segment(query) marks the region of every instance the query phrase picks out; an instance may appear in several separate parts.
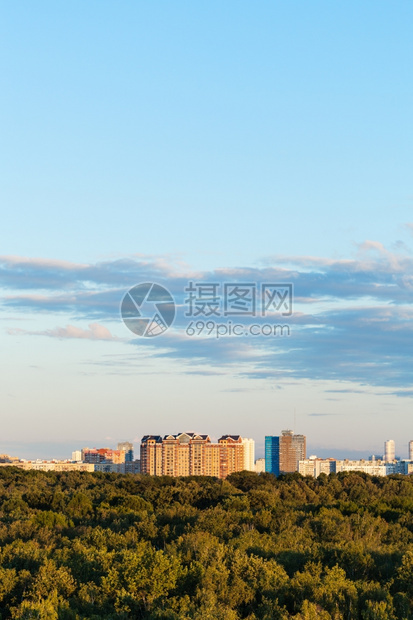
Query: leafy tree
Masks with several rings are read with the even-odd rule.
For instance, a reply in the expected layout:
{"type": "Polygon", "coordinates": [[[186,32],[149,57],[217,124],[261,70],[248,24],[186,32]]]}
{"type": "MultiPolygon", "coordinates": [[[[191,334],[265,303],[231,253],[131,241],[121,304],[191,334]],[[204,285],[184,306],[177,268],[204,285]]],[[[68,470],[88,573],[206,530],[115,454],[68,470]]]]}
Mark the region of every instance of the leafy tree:
{"type": "Polygon", "coordinates": [[[93,505],[91,500],[85,493],[79,492],[74,494],[70,500],[67,505],[66,511],[68,515],[74,518],[80,519],[84,518],[88,516],[92,513],[93,509],[93,505]]]}
{"type": "Polygon", "coordinates": [[[279,477],[244,472],[234,474],[224,481],[205,477],[172,478],[110,474],[38,472],[0,467],[0,618],[56,618],[64,620],[188,619],[275,620],[326,620],[413,619],[413,477],[376,478],[357,473],[322,475],[317,480],[296,474],[279,477]]]}

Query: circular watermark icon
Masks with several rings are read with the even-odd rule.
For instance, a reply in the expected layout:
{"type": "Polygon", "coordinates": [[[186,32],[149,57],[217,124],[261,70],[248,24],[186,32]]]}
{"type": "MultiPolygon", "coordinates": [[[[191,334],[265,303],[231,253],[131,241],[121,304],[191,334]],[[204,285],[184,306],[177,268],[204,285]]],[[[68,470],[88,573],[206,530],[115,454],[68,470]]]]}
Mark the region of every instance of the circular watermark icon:
{"type": "Polygon", "coordinates": [[[152,337],[157,336],[165,332],[173,323],[175,316],[175,302],[170,292],[164,287],[155,283],[141,283],[131,288],[125,295],[121,303],[121,316],[127,328],[135,334],[142,337],[152,337]]]}

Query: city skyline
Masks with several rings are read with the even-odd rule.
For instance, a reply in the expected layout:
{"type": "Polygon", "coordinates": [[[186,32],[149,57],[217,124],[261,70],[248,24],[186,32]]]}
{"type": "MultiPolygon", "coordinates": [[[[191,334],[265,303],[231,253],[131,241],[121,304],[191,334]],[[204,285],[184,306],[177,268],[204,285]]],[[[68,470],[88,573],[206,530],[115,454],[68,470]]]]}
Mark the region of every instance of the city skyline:
{"type": "MultiPolygon", "coordinates": [[[[301,455],[307,454],[306,458],[315,457],[323,459],[356,459],[367,460],[373,458],[391,461],[396,459],[413,461],[413,440],[404,441],[401,448],[393,439],[382,441],[382,450],[371,451],[365,450],[355,451],[350,448],[339,450],[332,448],[323,448],[319,451],[313,449],[315,444],[308,441],[307,435],[295,434],[292,429],[278,431],[279,435],[265,436],[262,441],[252,438],[242,437],[249,464],[258,460],[265,460],[267,440],[276,439],[289,435],[298,440],[297,448],[301,455]]],[[[124,449],[126,461],[130,461],[138,457],[142,443],[142,437],[136,441],[118,441],[112,440],[112,448],[108,443],[99,448],[97,446],[99,442],[88,445],[78,441],[76,446],[70,443],[71,460],[79,460],[84,451],[92,453],[117,452],[124,449]],[[113,447],[116,443],[116,448],[113,447]]],[[[163,439],[169,437],[177,437],[181,435],[197,435],[201,437],[207,437],[211,442],[216,444],[220,437],[233,436],[222,434],[218,436],[190,431],[180,432],[173,434],[145,434],[143,437],[158,437],[163,439]]],[[[18,457],[25,460],[70,460],[67,454],[50,456],[44,453],[33,456],[26,456],[22,454],[14,454],[2,452],[5,456],[18,457]]],[[[92,459],[87,462],[101,462],[92,459]]]]}
{"type": "Polygon", "coordinates": [[[28,460],[0,453],[0,468],[13,466],[25,470],[64,472],[96,472],[118,474],[180,477],[201,476],[223,479],[232,474],[244,471],[273,474],[276,478],[284,474],[298,473],[304,476],[318,477],[322,474],[348,472],[361,472],[372,476],[413,475],[413,440],[408,441],[409,455],[407,460],[395,455],[395,441],[390,439],[384,441],[384,454],[372,454],[367,458],[355,459],[347,454],[344,458],[334,457],[322,457],[313,454],[307,455],[307,438],[301,434],[296,434],[290,429],[284,429],[279,436],[265,436],[265,458],[255,458],[255,440],[235,434],[224,434],[215,442],[209,435],[192,432],[161,435],[144,435],[140,440],[139,458],[135,458],[133,444],[129,442],[119,442],[116,449],[110,447],[92,448],[86,447],[73,451],[71,459],[57,460],[36,459],[28,460]]]}

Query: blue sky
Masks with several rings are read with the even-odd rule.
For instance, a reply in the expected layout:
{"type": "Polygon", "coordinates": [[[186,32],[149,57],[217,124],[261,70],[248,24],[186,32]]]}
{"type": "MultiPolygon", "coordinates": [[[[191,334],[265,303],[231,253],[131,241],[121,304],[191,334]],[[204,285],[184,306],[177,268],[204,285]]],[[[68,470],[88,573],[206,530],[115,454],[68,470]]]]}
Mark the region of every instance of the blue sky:
{"type": "Polygon", "coordinates": [[[28,1],[0,6],[1,134],[1,205],[0,334],[4,365],[1,409],[4,419],[0,449],[26,456],[64,456],[80,445],[109,444],[147,434],[195,430],[217,436],[225,432],[252,435],[262,447],[264,434],[277,434],[287,425],[307,434],[310,447],[317,451],[381,452],[384,439],[393,438],[402,457],[412,436],[411,415],[413,232],[411,30],[413,7],[410,2],[213,2],[73,2],[66,4],[28,1]],[[190,278],[202,282],[294,282],[295,299],[290,338],[195,338],[184,336],[183,289],[190,278]],[[180,308],[173,329],[156,339],[135,338],[119,318],[119,304],[128,287],[146,281],[162,282],[174,295],[180,308]]]}

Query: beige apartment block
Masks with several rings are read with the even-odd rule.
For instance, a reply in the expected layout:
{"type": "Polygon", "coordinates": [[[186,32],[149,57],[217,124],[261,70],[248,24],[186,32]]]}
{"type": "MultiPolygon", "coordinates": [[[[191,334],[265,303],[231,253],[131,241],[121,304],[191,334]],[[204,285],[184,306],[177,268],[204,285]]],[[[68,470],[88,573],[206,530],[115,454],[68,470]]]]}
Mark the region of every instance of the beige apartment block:
{"type": "Polygon", "coordinates": [[[206,475],[221,478],[225,478],[230,474],[244,469],[244,446],[242,438],[238,435],[225,435],[220,438],[217,443],[212,443],[209,436],[190,432],[163,436],[147,435],[142,438],[141,445],[141,473],[153,475],[183,476],[196,475],[206,475]]]}

